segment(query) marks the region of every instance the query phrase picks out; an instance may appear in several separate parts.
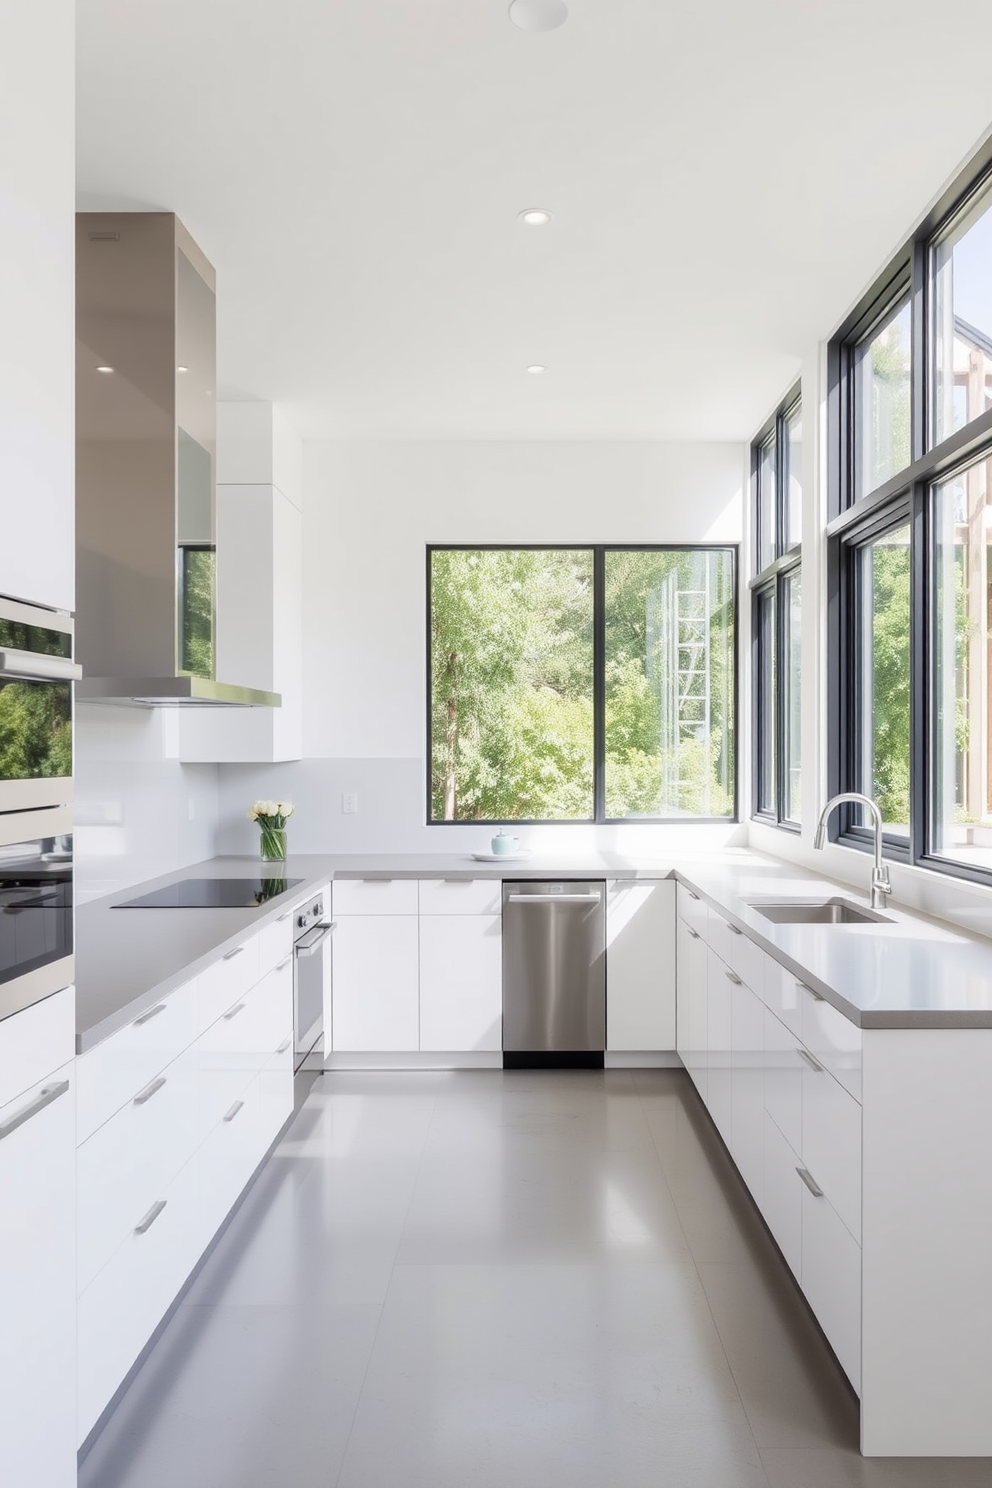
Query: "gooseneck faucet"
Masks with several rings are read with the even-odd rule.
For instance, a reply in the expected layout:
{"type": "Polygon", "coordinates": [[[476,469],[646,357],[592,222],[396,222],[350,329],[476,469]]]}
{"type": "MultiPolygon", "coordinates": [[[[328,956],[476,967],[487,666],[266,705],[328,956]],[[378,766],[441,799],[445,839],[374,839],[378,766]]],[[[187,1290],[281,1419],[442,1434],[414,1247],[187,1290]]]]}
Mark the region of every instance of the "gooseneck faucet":
{"type": "Polygon", "coordinates": [[[822,809],[814,837],[814,849],[823,849],[826,838],[826,824],[830,814],[838,805],[845,803],[861,804],[871,812],[874,832],[874,861],[870,889],[871,909],[885,908],[886,898],[892,891],[888,867],[882,860],[882,817],[879,808],[872,799],[858,792],[845,792],[832,797],[822,809]]]}

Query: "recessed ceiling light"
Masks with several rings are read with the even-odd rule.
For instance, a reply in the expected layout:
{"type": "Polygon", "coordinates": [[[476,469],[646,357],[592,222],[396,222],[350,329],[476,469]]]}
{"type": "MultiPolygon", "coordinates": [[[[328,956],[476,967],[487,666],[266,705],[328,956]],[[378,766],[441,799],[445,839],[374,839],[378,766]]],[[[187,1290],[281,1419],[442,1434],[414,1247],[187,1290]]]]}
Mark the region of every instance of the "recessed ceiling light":
{"type": "Polygon", "coordinates": [[[532,208],[527,208],[518,213],[518,219],[525,224],[531,226],[543,226],[549,224],[552,220],[552,214],[548,209],[532,208]]]}
{"type": "Polygon", "coordinates": [[[537,375],[545,373],[547,369],[546,365],[538,364],[532,364],[527,366],[526,371],[530,374],[537,375]]]}
{"type": "Polygon", "coordinates": [[[177,373],[182,374],[188,372],[188,367],[184,365],[177,365],[177,373]]]}
{"type": "Polygon", "coordinates": [[[96,371],[103,374],[111,374],[114,372],[114,368],[108,365],[97,365],[96,371]]]}
{"type": "Polygon", "coordinates": [[[568,19],[568,9],[563,0],[512,0],[509,9],[509,16],[512,22],[521,29],[533,32],[553,30],[562,25],[568,19]]]}

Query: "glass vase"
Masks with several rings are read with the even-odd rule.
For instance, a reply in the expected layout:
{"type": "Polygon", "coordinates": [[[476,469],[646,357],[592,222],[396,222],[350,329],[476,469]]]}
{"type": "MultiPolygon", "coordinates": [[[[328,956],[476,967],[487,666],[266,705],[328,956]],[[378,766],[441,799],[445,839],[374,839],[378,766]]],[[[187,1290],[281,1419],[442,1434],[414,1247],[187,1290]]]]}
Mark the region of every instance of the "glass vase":
{"type": "Polygon", "coordinates": [[[273,862],[281,862],[285,860],[287,851],[287,834],[285,828],[272,825],[267,825],[260,821],[260,856],[262,861],[273,862]]]}

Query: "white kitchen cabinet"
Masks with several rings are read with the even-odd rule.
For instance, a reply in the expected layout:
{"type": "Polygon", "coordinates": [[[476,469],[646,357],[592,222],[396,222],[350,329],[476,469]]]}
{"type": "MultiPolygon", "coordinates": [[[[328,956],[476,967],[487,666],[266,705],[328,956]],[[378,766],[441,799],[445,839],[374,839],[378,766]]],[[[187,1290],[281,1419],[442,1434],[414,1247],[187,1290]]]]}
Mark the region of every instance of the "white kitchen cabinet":
{"type": "MultiPolygon", "coordinates": [[[[332,964],[333,968],[331,1049],[335,1052],[413,1052],[419,1049],[419,926],[416,914],[348,913],[340,910],[339,884],[334,884],[335,929],[332,941],[332,964]]],[[[389,888],[412,888],[415,905],[417,886],[415,880],[386,886],[383,903],[390,900],[389,888]]],[[[378,886],[355,882],[358,890],[372,889],[372,903],[378,886]]],[[[360,893],[353,900],[364,901],[360,893]]]]}
{"type": "Polygon", "coordinates": [[[797,1153],[802,1150],[802,1084],[804,1064],[800,1054],[800,1047],[791,1031],[766,1009],[764,1015],[764,1098],[765,1108],[790,1146],[797,1153]]]}
{"type": "Polygon", "coordinates": [[[798,1281],[802,1273],[802,1199],[803,1185],[798,1171],[802,1164],[799,1156],[787,1141],[766,1111],[764,1121],[764,1160],[762,1214],[784,1257],[798,1281]]]}
{"type": "Polygon", "coordinates": [[[762,1202],[764,1176],[764,1019],[768,1014],[759,998],[747,985],[732,986],[731,1025],[731,1081],[732,1129],[731,1152],[739,1169],[759,1207],[762,1202]]]}
{"type": "Polygon", "coordinates": [[[802,1154],[803,1162],[855,1239],[860,1243],[862,1211],[862,1108],[854,1098],[805,1050],[802,1077],[802,1154]]]}
{"type": "Polygon", "coordinates": [[[499,1051],[502,1046],[502,990],[501,915],[463,914],[421,916],[419,931],[420,1001],[419,1048],[428,1052],[499,1051]]]}
{"type": "MultiPolygon", "coordinates": [[[[0,1482],[11,1485],[45,1484],[45,1488],[68,1488],[75,1483],[75,1220],[75,1100],[73,1064],[68,1063],[0,1106],[0,1191],[3,1215],[0,1234],[0,1482]]],[[[0,1023],[0,1045],[5,1038],[8,1023],[15,1023],[24,1013],[0,1023]]]]}
{"type": "Polygon", "coordinates": [[[706,946],[699,931],[691,924],[679,917],[677,927],[676,970],[676,1049],[685,1067],[691,1073],[693,1062],[691,1015],[694,990],[701,982],[705,988],[706,970],[706,946]]]}
{"type": "Polygon", "coordinates": [[[417,915],[419,911],[419,897],[418,882],[414,879],[391,879],[386,876],[362,879],[336,879],[333,884],[333,909],[335,918],[342,916],[417,915]]]}
{"type": "Polygon", "coordinates": [[[861,1392],[861,1248],[825,1196],[816,1196],[804,1185],[801,1192],[802,1227],[801,1282],[804,1293],[855,1390],[861,1392]]]}
{"type": "Polygon", "coordinates": [[[732,1096],[731,1073],[732,1020],[732,994],[738,990],[739,981],[732,981],[736,976],[712,949],[708,952],[707,975],[707,1107],[726,1145],[730,1148],[732,1141],[732,1096]]]}
{"type": "Polygon", "coordinates": [[[688,1017],[688,1035],[690,1056],[689,1073],[703,1101],[708,1102],[709,1027],[708,1004],[708,969],[709,951],[705,941],[701,938],[694,944],[699,950],[692,953],[694,959],[688,981],[689,1008],[688,1017]]]}
{"type": "Polygon", "coordinates": [[[422,917],[440,915],[500,915],[502,910],[502,882],[497,879],[476,880],[466,879],[442,879],[419,880],[419,912],[422,917]]]}
{"type": "Polygon", "coordinates": [[[607,1049],[613,1051],[673,1050],[676,1044],[676,1004],[675,883],[670,880],[648,882],[615,880],[607,882],[606,973],[607,997],[607,1049]]]}
{"type": "Polygon", "coordinates": [[[259,955],[260,949],[259,936],[248,936],[238,945],[230,949],[198,975],[197,979],[198,995],[197,1028],[201,1032],[208,1028],[256,983],[261,973],[259,955]]]}
{"type": "Polygon", "coordinates": [[[862,1032],[859,1028],[817,993],[807,989],[801,989],[801,1035],[803,1044],[824,1066],[829,1073],[860,1103],[862,1097],[862,1032]]]}

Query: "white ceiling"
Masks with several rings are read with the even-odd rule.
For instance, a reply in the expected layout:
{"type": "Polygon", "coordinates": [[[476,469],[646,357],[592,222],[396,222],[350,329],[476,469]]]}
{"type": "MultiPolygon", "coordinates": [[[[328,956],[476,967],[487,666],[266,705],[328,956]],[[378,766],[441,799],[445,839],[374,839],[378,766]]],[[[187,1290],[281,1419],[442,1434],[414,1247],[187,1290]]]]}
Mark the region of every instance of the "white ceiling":
{"type": "Polygon", "coordinates": [[[992,108],[979,60],[992,51],[992,8],[983,0],[934,7],[930,0],[680,0],[569,0],[570,21],[554,32],[528,35],[508,23],[506,0],[78,0],[78,184],[81,209],[175,210],[218,270],[220,393],[283,402],[303,435],[354,438],[748,438],[797,373],[801,355],[830,331],[989,124],[992,108]],[[550,207],[556,220],[546,229],[523,228],[515,214],[530,204],[550,207]],[[530,362],[547,363],[543,378],[524,372],[530,362]]]}

